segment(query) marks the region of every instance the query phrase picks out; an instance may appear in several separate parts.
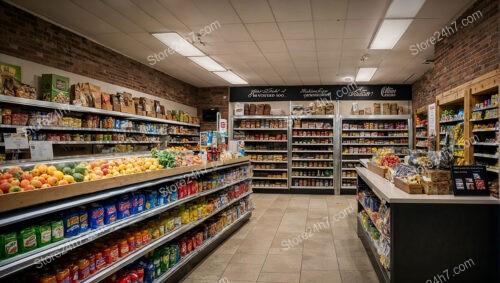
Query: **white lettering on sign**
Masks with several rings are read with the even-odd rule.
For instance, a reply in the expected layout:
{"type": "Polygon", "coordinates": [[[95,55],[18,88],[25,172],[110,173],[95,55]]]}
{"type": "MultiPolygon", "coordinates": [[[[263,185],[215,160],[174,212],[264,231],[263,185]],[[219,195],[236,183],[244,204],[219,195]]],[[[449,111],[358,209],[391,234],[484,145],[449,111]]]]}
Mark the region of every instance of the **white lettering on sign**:
{"type": "Polygon", "coordinates": [[[381,96],[384,97],[396,97],[396,89],[392,88],[393,87],[385,86],[387,87],[382,87],[381,92],[381,96]]]}

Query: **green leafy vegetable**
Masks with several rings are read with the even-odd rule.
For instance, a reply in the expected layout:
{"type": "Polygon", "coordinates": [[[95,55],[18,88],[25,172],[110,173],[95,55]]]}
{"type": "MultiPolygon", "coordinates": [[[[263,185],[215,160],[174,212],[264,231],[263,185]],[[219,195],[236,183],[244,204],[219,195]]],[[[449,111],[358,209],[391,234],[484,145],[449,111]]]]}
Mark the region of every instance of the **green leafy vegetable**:
{"type": "Polygon", "coordinates": [[[177,166],[176,159],[174,153],[168,150],[159,150],[153,149],[152,148],[151,153],[153,157],[154,158],[158,159],[159,164],[163,166],[165,168],[172,168],[177,166]]]}

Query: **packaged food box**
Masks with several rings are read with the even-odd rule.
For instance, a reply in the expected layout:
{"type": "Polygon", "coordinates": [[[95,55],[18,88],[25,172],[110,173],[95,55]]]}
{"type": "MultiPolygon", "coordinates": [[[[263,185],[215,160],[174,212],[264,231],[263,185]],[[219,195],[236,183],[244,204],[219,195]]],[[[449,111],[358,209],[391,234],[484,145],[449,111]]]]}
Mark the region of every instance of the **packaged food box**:
{"type": "Polygon", "coordinates": [[[0,74],[6,74],[11,76],[15,78],[16,80],[21,81],[21,67],[19,66],[9,64],[2,62],[0,62],[0,74]]]}
{"type": "Polygon", "coordinates": [[[111,94],[103,92],[101,92],[101,108],[105,110],[109,110],[109,111],[113,110],[113,107],[111,99],[111,94]]]}
{"type": "Polygon", "coordinates": [[[121,110],[121,105],[125,103],[121,101],[124,100],[120,94],[112,94],[111,96],[111,100],[113,108],[112,110],[115,111],[120,112],[121,110]]]}
{"type": "Polygon", "coordinates": [[[41,91],[43,100],[48,101],[59,103],[68,104],[70,103],[70,89],[69,78],[61,76],[54,74],[42,74],[41,83],[41,91]]]}
{"type": "Polygon", "coordinates": [[[120,102],[121,102],[121,112],[131,114],[136,114],[136,110],[132,94],[124,92],[124,93],[121,94],[123,98],[120,102]]]}

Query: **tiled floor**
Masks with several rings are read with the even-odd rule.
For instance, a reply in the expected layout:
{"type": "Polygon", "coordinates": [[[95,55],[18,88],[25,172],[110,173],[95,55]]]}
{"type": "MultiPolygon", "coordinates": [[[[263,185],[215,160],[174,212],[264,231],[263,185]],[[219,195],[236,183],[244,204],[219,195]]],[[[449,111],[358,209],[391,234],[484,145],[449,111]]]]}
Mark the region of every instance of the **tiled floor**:
{"type": "Polygon", "coordinates": [[[324,282],[363,283],[379,282],[355,230],[357,205],[354,196],[292,195],[252,194],[256,208],[250,221],[227,240],[193,270],[183,282],[187,283],[218,282],[222,283],[265,282],[281,282],[320,283],[324,282]],[[317,231],[307,227],[316,225],[317,231]],[[325,224],[328,215],[330,225],[325,224]]]}

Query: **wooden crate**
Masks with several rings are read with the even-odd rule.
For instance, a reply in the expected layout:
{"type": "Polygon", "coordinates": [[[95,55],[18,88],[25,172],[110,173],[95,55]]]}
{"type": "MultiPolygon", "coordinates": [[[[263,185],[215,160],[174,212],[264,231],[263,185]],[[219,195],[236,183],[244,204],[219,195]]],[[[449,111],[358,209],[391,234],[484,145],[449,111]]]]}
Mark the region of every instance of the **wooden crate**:
{"type": "Polygon", "coordinates": [[[74,197],[134,184],[168,177],[177,175],[190,174],[199,170],[203,170],[214,167],[232,164],[248,161],[250,157],[240,157],[242,158],[233,159],[219,163],[215,162],[207,163],[206,167],[203,165],[199,165],[180,167],[128,175],[93,181],[69,184],[69,185],[53,187],[41,190],[36,190],[0,195],[0,212],[3,212],[30,206],[53,201],[74,197]]]}
{"type": "Polygon", "coordinates": [[[409,184],[405,182],[399,178],[394,178],[394,183],[397,188],[402,190],[409,194],[423,194],[423,188],[421,184],[409,184]]]}
{"type": "Polygon", "coordinates": [[[386,174],[388,169],[379,166],[375,163],[370,161],[369,163],[368,161],[368,169],[374,173],[382,177],[383,178],[385,178],[386,174]]]}

